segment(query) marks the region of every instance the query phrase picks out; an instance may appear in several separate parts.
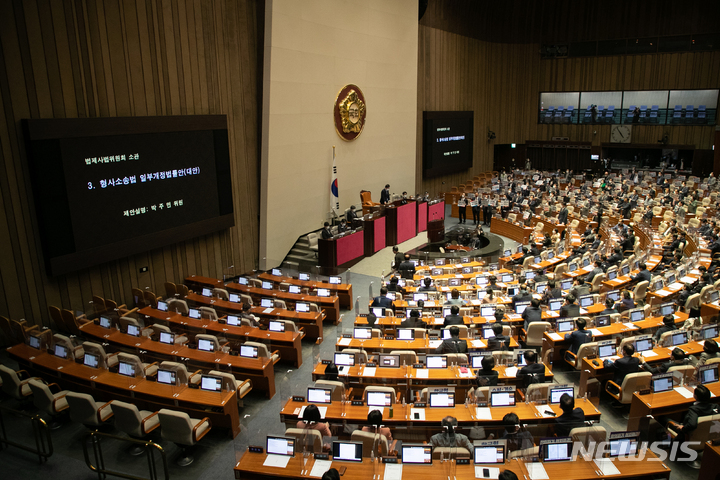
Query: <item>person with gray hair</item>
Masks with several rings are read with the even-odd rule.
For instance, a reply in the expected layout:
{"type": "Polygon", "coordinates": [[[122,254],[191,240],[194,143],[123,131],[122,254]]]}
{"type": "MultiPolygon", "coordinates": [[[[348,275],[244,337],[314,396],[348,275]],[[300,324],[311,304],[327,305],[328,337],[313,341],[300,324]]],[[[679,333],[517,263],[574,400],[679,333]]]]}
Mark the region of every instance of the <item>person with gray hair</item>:
{"type": "Polygon", "coordinates": [[[473,451],[473,447],[467,436],[456,431],[458,423],[456,418],[451,416],[447,416],[440,421],[443,428],[443,432],[435,434],[431,438],[431,443],[434,448],[443,447],[457,448],[458,447],[467,449],[471,454],[473,451]]]}

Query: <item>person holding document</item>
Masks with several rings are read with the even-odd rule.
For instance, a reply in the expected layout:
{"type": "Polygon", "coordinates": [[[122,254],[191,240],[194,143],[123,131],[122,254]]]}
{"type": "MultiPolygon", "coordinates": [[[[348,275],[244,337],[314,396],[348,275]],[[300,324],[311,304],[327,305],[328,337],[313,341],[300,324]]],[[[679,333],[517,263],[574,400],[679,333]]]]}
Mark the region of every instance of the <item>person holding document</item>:
{"type": "Polygon", "coordinates": [[[462,224],[466,223],[466,212],[467,200],[465,194],[463,193],[458,201],[459,222],[458,223],[462,224]]]}

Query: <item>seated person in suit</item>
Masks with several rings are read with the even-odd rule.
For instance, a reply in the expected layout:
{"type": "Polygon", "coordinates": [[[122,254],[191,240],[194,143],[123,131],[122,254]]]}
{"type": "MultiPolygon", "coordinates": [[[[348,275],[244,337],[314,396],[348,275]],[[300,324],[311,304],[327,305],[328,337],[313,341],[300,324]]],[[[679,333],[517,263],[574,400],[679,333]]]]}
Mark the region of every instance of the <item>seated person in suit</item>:
{"type": "Polygon", "coordinates": [[[504,326],[495,322],[491,327],[495,337],[488,339],[488,349],[492,351],[497,350],[505,350],[509,348],[510,344],[511,337],[502,335],[504,326]]]}
{"type": "Polygon", "coordinates": [[[560,416],[556,418],[555,433],[560,437],[565,437],[569,435],[570,431],[574,428],[583,427],[585,420],[585,414],[581,408],[575,408],[574,398],[566,393],[560,397],[560,407],[563,412],[560,416]]]}
{"type": "Polygon", "coordinates": [[[623,290],[621,300],[616,303],[614,307],[617,310],[622,313],[623,312],[630,309],[635,308],[635,304],[632,298],[631,292],[628,290],[623,290]]]}
{"type": "Polygon", "coordinates": [[[542,363],[537,363],[537,353],[533,350],[525,350],[523,356],[527,365],[519,370],[516,375],[516,378],[520,381],[520,385],[524,388],[526,388],[531,384],[545,382],[545,365],[542,363]]]}
{"type": "Polygon", "coordinates": [[[631,280],[640,282],[645,281],[651,281],[651,274],[647,268],[646,262],[643,262],[638,264],[639,271],[637,275],[631,276],[631,280]]]}
{"type": "Polygon", "coordinates": [[[502,423],[504,427],[504,431],[501,439],[507,440],[507,446],[508,452],[527,449],[533,447],[533,439],[532,434],[521,426],[518,415],[514,413],[508,413],[503,418],[502,423]]]}
{"type": "MultiPolygon", "coordinates": [[[[635,351],[634,346],[629,343],[624,345],[622,350],[623,356],[615,361],[607,360],[604,361],[604,367],[610,369],[614,370],[613,382],[619,386],[622,386],[622,382],[628,374],[635,373],[638,371],[640,361],[638,357],[634,357],[635,351]]],[[[612,405],[617,406],[622,404],[615,402],[612,405]]]]}
{"type": "Polygon", "coordinates": [[[341,222],[338,226],[338,233],[348,232],[352,230],[352,225],[351,221],[347,221],[345,222],[341,222]]]}
{"type": "Polygon", "coordinates": [[[494,290],[502,290],[502,288],[501,287],[497,285],[497,277],[493,275],[492,275],[488,277],[488,283],[489,281],[487,288],[494,290]]]}
{"type": "MultiPolygon", "coordinates": [[[[668,426],[672,428],[679,434],[675,439],[676,442],[684,442],[692,433],[697,427],[699,418],[704,416],[715,415],[718,411],[718,407],[715,403],[711,402],[711,391],[704,385],[699,385],[695,388],[694,395],[695,402],[687,409],[682,421],[678,423],[671,421],[668,426]]],[[[706,441],[707,439],[698,438],[692,440],[706,441]]]]}
{"type": "Polygon", "coordinates": [[[404,261],[398,266],[398,270],[402,278],[412,280],[416,271],[415,264],[410,261],[410,254],[406,254],[404,257],[404,261]]]}
{"type": "Polygon", "coordinates": [[[453,288],[451,292],[451,299],[447,300],[444,304],[445,305],[457,305],[461,306],[466,304],[464,300],[460,298],[460,292],[456,289],[458,288],[453,288]]]}
{"type": "Polygon", "coordinates": [[[565,303],[561,308],[559,314],[560,317],[578,317],[580,314],[580,310],[579,306],[575,304],[576,298],[571,292],[565,298],[565,303]]]}
{"type": "Polygon", "coordinates": [[[562,298],[562,291],[556,284],[555,280],[548,280],[547,288],[544,292],[542,302],[546,305],[550,299],[557,298],[562,298]]]}
{"type": "Polygon", "coordinates": [[[399,278],[393,275],[390,279],[389,283],[387,284],[387,288],[388,292],[398,292],[404,295],[405,293],[405,289],[399,285],[399,278]]]}
{"type": "Polygon", "coordinates": [[[574,278],[574,285],[571,289],[569,293],[575,296],[576,299],[583,295],[586,295],[590,293],[590,286],[585,284],[582,278],[579,276],[574,278]]]}
{"type": "Polygon", "coordinates": [[[594,278],[599,274],[603,273],[602,266],[602,264],[600,260],[596,260],[594,263],[594,269],[589,273],[585,276],[585,282],[589,284],[591,284],[594,278]]]}
{"type": "Polygon", "coordinates": [[[663,325],[660,327],[658,329],[653,337],[656,343],[658,343],[662,334],[672,331],[677,330],[674,317],[671,313],[663,317],[663,325]]]}
{"type": "Polygon", "coordinates": [[[546,269],[542,268],[544,269],[539,270],[533,279],[533,283],[538,284],[536,283],[546,282],[549,280],[546,274],[546,269]]]}
{"type": "Polygon", "coordinates": [[[623,259],[624,258],[620,247],[615,247],[613,254],[608,258],[608,264],[609,266],[613,266],[619,264],[623,259]]]}
{"type": "Polygon", "coordinates": [[[459,447],[467,449],[469,452],[473,452],[473,448],[472,444],[465,435],[455,432],[458,424],[457,419],[451,416],[448,416],[442,419],[441,424],[443,428],[443,432],[433,435],[431,438],[431,445],[436,448],[439,447],[459,447]]]}
{"type": "Polygon", "coordinates": [[[387,287],[381,287],[380,292],[380,296],[374,298],[373,303],[372,301],[371,307],[380,307],[393,309],[393,301],[387,297],[388,291],[387,287]]]}
{"type": "Polygon", "coordinates": [[[406,320],[400,323],[400,328],[427,328],[426,322],[422,321],[420,317],[420,312],[416,309],[410,310],[410,312],[406,320]]]}
{"type": "Polygon", "coordinates": [[[496,324],[505,325],[509,325],[505,320],[504,321],[506,312],[504,307],[498,306],[495,311],[494,315],[495,321],[496,324]]]}
{"type": "Polygon", "coordinates": [[[538,321],[542,321],[542,312],[540,308],[540,301],[534,298],[533,298],[530,305],[523,311],[522,316],[524,323],[524,329],[527,331],[529,325],[534,322],[538,321]]]}
{"type": "Polygon", "coordinates": [[[689,360],[684,351],[677,347],[672,350],[670,360],[654,367],[645,362],[645,359],[641,356],[640,358],[641,368],[653,374],[665,374],[672,366],[680,366],[689,365],[689,360]]]}
{"type": "Polygon", "coordinates": [[[703,347],[703,351],[700,355],[700,359],[696,359],[694,356],[689,360],[698,367],[706,364],[707,360],[713,358],[717,358],[720,354],[720,348],[715,340],[709,339],[704,341],[703,347]]]}
{"type": "Polygon", "coordinates": [[[693,293],[693,289],[692,285],[688,284],[684,284],[683,289],[679,294],[676,302],[679,307],[684,307],[688,299],[693,293]]]}
{"type": "Polygon", "coordinates": [[[578,318],[575,322],[578,330],[565,334],[564,339],[570,342],[570,351],[576,355],[580,347],[584,344],[592,341],[592,333],[586,330],[585,329],[587,323],[584,318],[578,318]]]}
{"type": "Polygon", "coordinates": [[[440,346],[435,349],[435,353],[439,354],[456,353],[468,353],[467,341],[459,338],[460,329],[456,326],[452,326],[449,331],[450,331],[451,338],[443,340],[440,346]]]}
{"type": "Polygon", "coordinates": [[[606,298],[605,303],[605,309],[599,314],[602,315],[608,315],[620,313],[615,309],[615,302],[610,298],[606,298]]]}
{"type": "MultiPolygon", "coordinates": [[[[323,437],[330,437],[332,434],[328,423],[321,422],[321,413],[316,404],[308,404],[303,412],[302,419],[297,422],[296,428],[301,429],[311,429],[319,431],[323,437]]],[[[324,444],[323,447],[325,450],[329,450],[330,446],[329,444],[324,444]]]]}
{"type": "Polygon", "coordinates": [[[366,318],[368,325],[370,328],[374,328],[377,318],[374,314],[370,312],[367,316],[366,318]]]}
{"type": "Polygon", "coordinates": [[[532,298],[532,294],[528,291],[526,283],[521,283],[519,292],[516,295],[512,297],[512,305],[514,310],[516,305],[519,302],[530,301],[532,298]]]}
{"type": "Polygon", "coordinates": [[[418,290],[418,292],[426,292],[437,291],[436,287],[432,284],[432,279],[429,277],[427,277],[423,279],[423,286],[421,286],[418,290]]]}
{"type": "Polygon", "coordinates": [[[380,410],[373,410],[368,413],[367,420],[368,424],[360,429],[364,432],[376,433],[382,435],[383,435],[387,438],[388,444],[391,444],[393,440],[391,431],[388,427],[382,426],[383,416],[380,410]]]}
{"type": "Polygon", "coordinates": [[[453,325],[463,325],[464,323],[463,317],[459,315],[459,307],[456,305],[452,305],[450,309],[450,315],[446,316],[444,320],[443,326],[446,327],[453,325]]]}
{"type": "Polygon", "coordinates": [[[324,222],[324,224],[323,228],[321,232],[321,238],[326,240],[334,238],[330,228],[330,224],[328,222],[324,222]]]}
{"type": "Polygon", "coordinates": [[[477,371],[476,380],[476,387],[495,386],[498,384],[498,371],[494,370],[495,366],[495,358],[491,355],[484,355],[481,362],[482,368],[477,371]]]}
{"type": "Polygon", "coordinates": [[[259,327],[260,325],[258,319],[254,315],[250,313],[252,306],[248,303],[243,303],[241,316],[239,317],[249,320],[254,327],[259,327]]]}

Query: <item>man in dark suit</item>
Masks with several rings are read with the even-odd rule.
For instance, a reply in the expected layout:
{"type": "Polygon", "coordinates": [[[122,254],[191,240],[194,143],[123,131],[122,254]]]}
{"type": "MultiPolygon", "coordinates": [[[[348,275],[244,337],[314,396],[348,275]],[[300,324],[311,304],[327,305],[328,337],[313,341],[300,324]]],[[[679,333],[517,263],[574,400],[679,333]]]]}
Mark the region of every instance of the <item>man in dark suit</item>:
{"type": "Polygon", "coordinates": [[[531,301],[532,296],[527,289],[527,285],[523,283],[520,286],[520,290],[516,295],[512,297],[512,301],[513,309],[515,309],[516,304],[519,302],[531,301]]]}
{"type": "Polygon", "coordinates": [[[450,327],[450,332],[451,338],[443,340],[440,346],[435,349],[435,353],[439,354],[456,353],[467,353],[468,349],[466,340],[459,338],[459,328],[455,326],[450,327]]]}
{"type": "Polygon", "coordinates": [[[650,282],[651,278],[651,274],[647,268],[647,264],[643,262],[638,264],[639,271],[637,275],[631,277],[632,281],[637,281],[639,282],[646,281],[650,282]]]}
{"type": "Polygon", "coordinates": [[[427,324],[421,320],[420,315],[420,311],[413,309],[410,313],[407,319],[400,323],[400,328],[427,328],[427,324]]]}
{"type": "Polygon", "coordinates": [[[560,317],[577,317],[580,315],[579,306],[575,304],[576,298],[571,292],[565,298],[565,304],[561,308],[559,314],[560,317]]]}
{"type": "Polygon", "coordinates": [[[380,296],[375,297],[371,305],[371,307],[393,308],[393,301],[387,297],[388,291],[387,287],[381,287],[380,292],[380,296]]]}
{"type": "Polygon", "coordinates": [[[523,356],[527,365],[519,370],[516,375],[516,376],[523,388],[527,388],[529,384],[542,383],[545,381],[545,365],[542,363],[537,363],[537,353],[533,350],[529,349],[524,351],[523,356]]]}
{"type": "Polygon", "coordinates": [[[399,265],[398,269],[402,278],[404,279],[408,279],[412,280],[414,278],[415,270],[415,265],[410,260],[410,255],[406,254],[404,257],[404,261],[399,265]]]}
{"type": "Polygon", "coordinates": [[[400,253],[398,246],[393,246],[394,260],[393,267],[397,270],[404,259],[404,255],[401,251],[400,253]]]}
{"type": "Polygon", "coordinates": [[[482,368],[477,371],[476,382],[477,387],[492,386],[497,386],[498,382],[498,371],[494,370],[495,364],[495,358],[491,355],[485,355],[481,361],[482,368]]]}
{"type": "Polygon", "coordinates": [[[590,273],[589,272],[585,278],[585,282],[589,284],[591,284],[594,278],[599,274],[603,273],[600,260],[596,260],[594,263],[594,268],[590,273]]]}
{"type": "Polygon", "coordinates": [[[379,203],[384,205],[385,204],[389,203],[390,199],[390,190],[389,192],[390,185],[386,184],[384,189],[381,192],[380,201],[379,203]]]}
{"type": "Polygon", "coordinates": [[[622,299],[615,304],[614,308],[621,313],[625,311],[630,309],[635,308],[635,304],[631,296],[631,292],[625,289],[622,293],[622,299]]]}
{"type": "Polygon", "coordinates": [[[459,315],[459,308],[456,304],[450,307],[450,315],[445,317],[443,327],[446,327],[454,325],[464,325],[463,317],[459,315]]]}
{"type": "Polygon", "coordinates": [[[677,328],[675,324],[675,320],[673,314],[668,314],[663,317],[663,325],[660,327],[658,329],[653,337],[656,343],[658,343],[662,335],[665,333],[677,330],[677,328]]]}
{"type": "Polygon", "coordinates": [[[423,279],[423,286],[416,291],[421,292],[430,292],[437,291],[436,287],[432,285],[432,279],[429,277],[427,277],[423,279]]]}
{"type": "Polygon", "coordinates": [[[576,355],[580,347],[585,343],[592,342],[592,333],[586,330],[585,329],[587,323],[584,318],[579,318],[575,321],[577,328],[575,331],[565,334],[564,339],[570,342],[570,351],[576,355]]]}
{"type": "MultiPolygon", "coordinates": [[[[716,414],[718,409],[717,405],[711,402],[711,391],[704,385],[700,385],[695,388],[694,395],[695,402],[688,409],[682,421],[678,423],[671,421],[668,426],[679,433],[675,440],[677,442],[684,442],[687,437],[697,428],[699,418],[705,416],[716,414]]],[[[702,441],[707,439],[696,439],[702,441]]]]}
{"type": "Polygon", "coordinates": [[[580,408],[575,408],[574,398],[565,392],[560,399],[560,407],[563,412],[563,414],[556,418],[555,433],[560,437],[565,437],[569,435],[570,432],[573,428],[584,427],[585,417],[584,411],[580,408]]]}
{"type": "Polygon", "coordinates": [[[608,259],[608,264],[609,266],[613,266],[618,264],[623,260],[623,256],[622,251],[619,247],[615,247],[614,252],[608,259]]]}
{"type": "MultiPolygon", "coordinates": [[[[623,346],[623,356],[615,361],[607,360],[604,361],[604,367],[610,369],[614,370],[613,382],[619,386],[622,386],[622,382],[628,374],[635,373],[638,371],[640,361],[638,358],[633,356],[635,352],[634,346],[629,343],[623,346]]],[[[622,404],[616,403],[612,405],[617,406],[622,404]]]]}
{"type": "Polygon", "coordinates": [[[640,361],[643,369],[653,374],[665,374],[672,366],[680,366],[689,365],[690,363],[685,353],[682,349],[675,347],[671,353],[671,357],[669,361],[661,363],[659,366],[654,367],[645,362],[644,358],[640,356],[640,361]]]}
{"type": "Polygon", "coordinates": [[[357,218],[356,208],[355,205],[351,205],[349,210],[347,211],[346,220],[351,224],[349,225],[353,225],[353,223],[357,218]]]}
{"type": "Polygon", "coordinates": [[[529,325],[534,322],[538,321],[542,321],[541,310],[540,305],[540,301],[534,298],[533,298],[530,305],[523,311],[522,316],[524,323],[524,329],[527,331],[529,325]]]}
{"type": "Polygon", "coordinates": [[[494,335],[495,336],[487,340],[488,350],[492,351],[499,350],[507,350],[509,347],[511,338],[502,334],[503,330],[503,326],[499,324],[495,323],[491,326],[494,335]]]}
{"type": "Polygon", "coordinates": [[[550,299],[557,298],[562,298],[562,291],[556,284],[555,280],[549,280],[547,288],[543,295],[543,303],[547,304],[550,299]]]}
{"type": "Polygon", "coordinates": [[[568,209],[564,206],[560,211],[558,215],[558,220],[559,224],[566,224],[568,219],[568,209]]]}
{"type": "Polygon", "coordinates": [[[390,279],[389,283],[387,285],[388,292],[398,292],[402,294],[405,294],[405,289],[399,285],[399,279],[394,274],[390,279]]]}
{"type": "Polygon", "coordinates": [[[325,240],[327,240],[332,239],[333,235],[330,228],[330,224],[328,222],[324,222],[324,226],[322,230],[321,231],[321,238],[325,240]]]}

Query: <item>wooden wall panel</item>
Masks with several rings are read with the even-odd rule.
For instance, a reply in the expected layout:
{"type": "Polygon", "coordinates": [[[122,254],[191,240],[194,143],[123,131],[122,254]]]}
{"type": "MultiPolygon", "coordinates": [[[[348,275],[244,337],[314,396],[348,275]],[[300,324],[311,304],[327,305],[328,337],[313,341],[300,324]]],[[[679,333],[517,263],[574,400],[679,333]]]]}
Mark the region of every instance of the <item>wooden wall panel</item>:
{"type": "Polygon", "coordinates": [[[0,205],[0,315],[48,326],[47,304],[86,311],[93,294],[132,305],[131,287],[148,288],[163,296],[165,280],[180,282],[186,275],[195,273],[219,277],[233,264],[237,273],[255,268],[258,261],[258,95],[258,4],[251,0],[24,0],[0,1],[0,205]],[[54,278],[47,275],[42,257],[20,124],[20,119],[163,115],[227,114],[228,122],[235,223],[234,228],[54,278]],[[138,272],[144,266],[150,267],[147,273],[138,272]]]}

